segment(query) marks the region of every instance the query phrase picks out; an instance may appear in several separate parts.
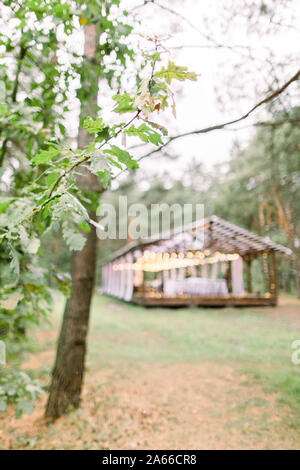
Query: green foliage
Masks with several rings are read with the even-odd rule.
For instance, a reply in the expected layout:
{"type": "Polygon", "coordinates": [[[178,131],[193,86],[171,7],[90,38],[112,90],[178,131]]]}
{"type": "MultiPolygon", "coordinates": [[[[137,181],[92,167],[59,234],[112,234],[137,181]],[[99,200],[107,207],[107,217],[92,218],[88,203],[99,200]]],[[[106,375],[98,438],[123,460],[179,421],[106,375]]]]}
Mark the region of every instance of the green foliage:
{"type": "Polygon", "coordinates": [[[188,79],[194,81],[198,80],[197,79],[197,75],[193,72],[187,72],[187,67],[179,66],[175,65],[175,63],[171,61],[169,61],[168,66],[167,68],[163,67],[162,68],[162,69],[154,74],[154,77],[160,78],[164,78],[169,85],[173,79],[181,81],[188,79]]]}
{"type": "Polygon", "coordinates": [[[80,251],[84,246],[85,244],[85,238],[82,234],[68,226],[64,226],[63,229],[63,236],[70,250],[80,251]]]}
{"type": "Polygon", "coordinates": [[[44,164],[48,163],[49,162],[56,156],[60,154],[60,150],[56,148],[53,146],[50,147],[50,148],[46,150],[42,150],[37,154],[33,157],[33,162],[35,165],[44,164]]]}
{"type": "Polygon", "coordinates": [[[103,129],[105,125],[102,119],[100,118],[96,118],[95,120],[90,117],[88,117],[84,120],[83,125],[83,127],[86,129],[89,134],[95,134],[100,133],[103,129]]]}
{"type": "Polygon", "coordinates": [[[37,323],[42,316],[46,316],[51,302],[51,297],[50,292],[46,286],[46,270],[39,266],[38,257],[37,253],[40,241],[37,238],[22,241],[18,239],[13,245],[11,239],[9,244],[5,239],[2,244],[2,249],[0,253],[0,274],[1,278],[0,305],[0,338],[8,341],[7,346],[7,352],[10,353],[10,342],[16,337],[21,340],[26,327],[30,324],[37,323]]]}
{"type": "Polygon", "coordinates": [[[33,412],[35,400],[43,391],[40,383],[38,379],[33,380],[24,372],[11,368],[4,368],[0,370],[0,413],[5,411],[8,405],[10,404],[14,405],[16,418],[20,418],[23,413],[30,414],[33,412]]]}
{"type": "Polygon", "coordinates": [[[162,144],[162,137],[160,133],[156,132],[144,123],[137,128],[133,125],[132,125],[127,129],[124,131],[127,135],[132,136],[136,136],[140,138],[143,142],[149,143],[149,142],[157,146],[157,145],[162,144]]]}
{"type": "Polygon", "coordinates": [[[168,130],[163,126],[157,123],[147,120],[147,124],[154,128],[159,130],[163,136],[169,135],[168,134],[168,130]]]}
{"type": "Polygon", "coordinates": [[[109,149],[105,150],[104,149],[104,153],[117,157],[118,161],[124,164],[125,164],[128,169],[133,169],[138,168],[138,164],[133,158],[127,151],[121,149],[115,145],[111,145],[109,149]]]}
{"type": "Polygon", "coordinates": [[[118,94],[113,96],[113,99],[117,102],[117,106],[113,109],[116,113],[121,114],[134,111],[134,107],[133,105],[134,101],[132,97],[131,97],[129,93],[126,93],[122,94],[118,94]]]}

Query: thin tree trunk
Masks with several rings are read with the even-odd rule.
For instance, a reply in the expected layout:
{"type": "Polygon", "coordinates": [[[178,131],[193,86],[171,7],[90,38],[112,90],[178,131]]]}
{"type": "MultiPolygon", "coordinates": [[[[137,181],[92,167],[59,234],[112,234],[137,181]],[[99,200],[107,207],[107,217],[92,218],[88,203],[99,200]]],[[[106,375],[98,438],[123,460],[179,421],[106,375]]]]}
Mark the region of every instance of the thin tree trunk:
{"type": "Polygon", "coordinates": [[[46,412],[46,417],[56,419],[71,408],[79,408],[84,371],[86,348],[86,342],[92,293],[94,284],[96,251],[97,241],[96,233],[93,228],[88,235],[86,244],[82,251],[74,254],[72,260],[72,292],[65,309],[62,327],[58,343],[57,353],[53,376],[46,412]]]}
{"type": "MultiPolygon", "coordinates": [[[[50,392],[46,409],[46,417],[54,420],[70,409],[79,407],[84,374],[87,336],[91,301],[95,278],[95,272],[97,248],[97,239],[95,226],[91,226],[91,230],[87,235],[87,241],[82,251],[74,253],[72,257],[72,292],[65,309],[62,327],[58,343],[57,353],[50,392]]],[[[85,56],[91,59],[94,55],[98,41],[96,27],[93,25],[85,27],[85,56]]],[[[79,183],[84,190],[96,190],[100,192],[96,176],[87,171],[82,170],[79,183]]],[[[89,143],[89,135],[83,130],[79,130],[78,144],[81,148],[89,143]]],[[[97,107],[97,94],[89,99],[89,103],[84,103],[84,112],[87,112],[87,106],[91,109],[97,107]]],[[[89,217],[95,220],[95,213],[91,212],[89,217]]]]}

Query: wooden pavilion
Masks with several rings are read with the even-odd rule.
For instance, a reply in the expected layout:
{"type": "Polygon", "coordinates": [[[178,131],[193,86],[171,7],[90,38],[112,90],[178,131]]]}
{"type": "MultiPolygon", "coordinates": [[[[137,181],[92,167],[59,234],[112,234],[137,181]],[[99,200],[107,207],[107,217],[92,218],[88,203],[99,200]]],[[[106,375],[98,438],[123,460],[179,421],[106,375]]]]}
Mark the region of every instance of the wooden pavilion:
{"type": "Polygon", "coordinates": [[[212,216],[185,227],[174,229],[169,237],[144,238],[130,243],[112,255],[102,266],[102,292],[126,301],[146,306],[183,306],[187,305],[204,306],[275,306],[277,301],[276,253],[291,254],[291,250],[226,221],[216,216],[212,216]],[[256,292],[252,285],[252,266],[256,261],[263,276],[256,292]]]}

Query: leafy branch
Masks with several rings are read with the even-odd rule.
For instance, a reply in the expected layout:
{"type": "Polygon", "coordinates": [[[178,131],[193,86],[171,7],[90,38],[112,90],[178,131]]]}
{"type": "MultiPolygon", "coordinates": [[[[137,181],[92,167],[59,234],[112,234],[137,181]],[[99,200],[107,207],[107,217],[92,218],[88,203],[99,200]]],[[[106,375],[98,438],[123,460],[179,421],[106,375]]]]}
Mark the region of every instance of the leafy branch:
{"type": "Polygon", "coordinates": [[[25,226],[37,228],[37,232],[42,233],[50,227],[53,222],[57,221],[62,223],[63,229],[63,235],[71,249],[81,249],[84,243],[84,238],[78,230],[84,222],[95,223],[89,219],[88,212],[80,201],[81,194],[77,186],[76,175],[76,170],[88,164],[87,169],[99,177],[101,184],[98,193],[104,191],[114,175],[113,167],[131,169],[138,168],[137,160],[125,149],[113,144],[113,140],[117,139],[119,135],[123,136],[122,141],[124,145],[126,137],[134,137],[159,147],[163,142],[162,138],[167,134],[167,130],[158,123],[149,120],[149,115],[169,106],[175,107],[174,98],[170,85],[173,80],[196,80],[196,75],[184,67],[178,66],[171,61],[156,71],[156,64],[161,61],[160,52],[160,44],[158,38],[148,38],[155,44],[155,52],[150,54],[144,54],[145,66],[150,67],[149,73],[140,83],[134,96],[128,93],[118,94],[112,97],[116,104],[114,112],[120,115],[125,114],[131,114],[127,121],[112,125],[106,124],[100,116],[95,119],[88,117],[83,121],[83,126],[89,134],[94,134],[94,138],[86,148],[75,151],[60,147],[52,142],[48,142],[48,148],[40,150],[32,159],[33,165],[39,167],[38,177],[32,181],[27,190],[28,195],[22,197],[22,201],[28,198],[27,211],[22,210],[23,205],[15,212],[19,202],[18,197],[9,207],[11,223],[2,225],[3,232],[2,239],[12,239],[17,240],[25,226]],[[139,125],[134,124],[139,120],[143,122],[139,125]],[[33,217],[36,222],[33,226],[33,217]]]}
{"type": "MultiPolygon", "coordinates": [[[[135,101],[140,98],[138,102],[141,106],[134,110],[133,101],[129,94],[119,95],[113,96],[117,104],[115,111],[120,114],[127,111],[131,112],[135,110],[135,115],[131,118],[125,124],[120,126],[119,130],[112,132],[97,149],[99,151],[114,138],[116,138],[128,128],[127,135],[135,136],[139,137],[142,141],[149,141],[157,145],[162,142],[158,133],[153,131],[144,124],[137,129],[132,126],[133,122],[137,120],[141,114],[145,113],[145,109],[151,111],[156,110],[155,101],[141,96],[144,92],[142,83],[140,96],[135,96],[135,101]]],[[[38,212],[54,199],[53,195],[55,191],[64,178],[68,177],[74,170],[82,165],[91,161],[94,155],[89,153],[65,170],[56,180],[51,188],[46,200],[43,203],[41,207],[35,211],[38,212]]],[[[165,79],[169,84],[173,77],[179,80],[190,79],[195,79],[193,73],[187,73],[184,67],[176,67],[173,62],[169,62],[167,70],[163,67],[161,71],[156,73],[156,77],[165,79]]],[[[145,82],[150,97],[153,86],[153,82],[156,64],[160,59],[160,55],[158,51],[160,46],[159,40],[154,37],[155,53],[150,56],[145,55],[146,59],[150,58],[151,64],[151,72],[149,77],[145,82]]],[[[104,124],[101,118],[97,118],[95,122],[91,118],[87,118],[84,123],[87,132],[98,134],[104,129],[104,124]]],[[[162,130],[162,126],[156,125],[156,128],[162,130]]]]}
{"type": "MultiPolygon", "coordinates": [[[[46,200],[44,204],[43,202],[43,207],[49,202],[53,199],[53,194],[56,189],[62,180],[62,179],[66,177],[71,173],[78,167],[91,160],[92,156],[89,154],[83,158],[75,163],[62,174],[59,176],[53,185],[50,191],[47,201],[46,200]]],[[[110,137],[104,141],[104,142],[99,148],[99,150],[104,147],[104,145],[108,144],[114,136],[115,137],[116,138],[120,133],[124,131],[124,129],[137,119],[141,111],[139,110],[138,110],[134,117],[127,122],[119,131],[114,134],[116,135],[110,137]]]]}
{"type": "MultiPolygon", "coordinates": [[[[172,136],[163,144],[159,147],[155,149],[150,151],[138,158],[139,161],[150,156],[151,155],[160,151],[167,146],[176,140],[182,138],[192,135],[196,135],[208,133],[217,130],[221,130],[226,128],[231,125],[235,124],[244,120],[249,117],[252,113],[263,105],[268,103],[272,101],[284,92],[293,82],[297,81],[300,77],[300,70],[298,70],[291,78],[280,87],[263,99],[250,108],[247,112],[238,118],[233,119],[222,123],[206,127],[200,129],[179,134],[172,136]]],[[[258,125],[262,125],[265,123],[258,123],[258,125]]]]}
{"type": "MultiPolygon", "coordinates": [[[[17,68],[15,76],[11,98],[12,103],[16,103],[17,94],[19,86],[20,80],[20,75],[22,67],[22,63],[26,53],[27,48],[22,41],[22,39],[23,29],[22,31],[20,45],[20,49],[19,54],[17,58],[17,68]]],[[[9,141],[9,137],[6,137],[3,142],[1,150],[0,161],[0,166],[2,166],[3,162],[7,149],[7,145],[9,141]]]]}

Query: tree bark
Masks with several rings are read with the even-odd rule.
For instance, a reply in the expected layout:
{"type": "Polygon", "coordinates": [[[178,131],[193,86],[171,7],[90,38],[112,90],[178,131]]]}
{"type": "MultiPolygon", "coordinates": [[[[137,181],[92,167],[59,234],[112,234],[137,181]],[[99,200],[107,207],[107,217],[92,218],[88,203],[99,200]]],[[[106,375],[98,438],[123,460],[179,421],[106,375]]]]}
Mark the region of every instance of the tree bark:
{"type": "MultiPolygon", "coordinates": [[[[65,308],[62,327],[59,338],[55,364],[52,375],[52,381],[46,411],[46,417],[53,420],[70,410],[79,407],[84,374],[86,347],[90,308],[95,278],[95,272],[97,248],[96,228],[92,225],[84,247],[80,252],[75,252],[72,257],[72,291],[65,308]]],[[[85,57],[92,58],[97,47],[98,37],[95,25],[85,27],[85,57]]],[[[79,181],[82,190],[94,190],[101,192],[96,176],[83,169],[79,181]]],[[[78,146],[83,147],[89,143],[89,135],[81,129],[78,136],[78,146]]],[[[97,94],[84,104],[84,112],[90,111],[97,106],[97,94]]],[[[90,212],[90,218],[95,220],[95,212],[90,212]]]]}
{"type": "Polygon", "coordinates": [[[46,411],[46,417],[53,419],[57,418],[70,409],[79,407],[84,373],[84,369],[86,350],[86,344],[91,300],[94,283],[97,239],[95,228],[92,228],[88,235],[85,247],[81,252],[76,252],[72,258],[72,293],[66,304],[62,326],[58,344],[56,360],[53,372],[53,377],[48,401],[46,411]]]}

